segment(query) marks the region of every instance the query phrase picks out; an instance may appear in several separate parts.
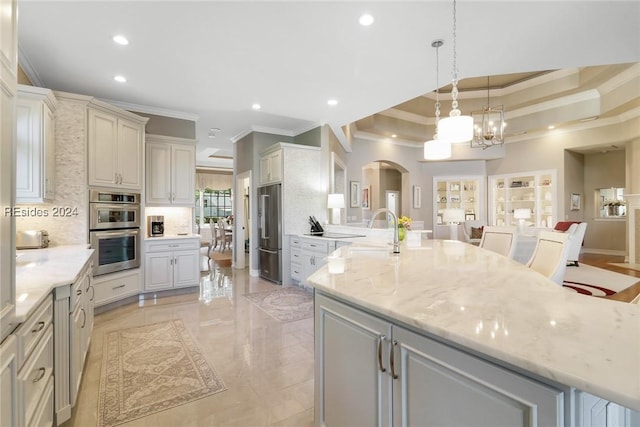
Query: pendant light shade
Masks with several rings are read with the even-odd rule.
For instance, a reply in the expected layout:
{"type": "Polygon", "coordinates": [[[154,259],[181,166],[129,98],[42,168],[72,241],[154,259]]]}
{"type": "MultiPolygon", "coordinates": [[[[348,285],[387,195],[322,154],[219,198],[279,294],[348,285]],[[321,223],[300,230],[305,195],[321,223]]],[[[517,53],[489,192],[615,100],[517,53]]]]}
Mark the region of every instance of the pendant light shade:
{"type": "Polygon", "coordinates": [[[448,142],[435,139],[434,140],[426,141],[424,144],[424,158],[427,160],[442,160],[450,158],[452,154],[451,144],[448,142]]]}
{"type": "Polygon", "coordinates": [[[453,0],[453,42],[452,93],[452,109],[449,114],[449,117],[441,119],[438,127],[439,139],[446,140],[452,143],[463,143],[471,141],[474,135],[473,118],[470,116],[464,116],[458,108],[458,103],[457,99],[458,93],[458,74],[456,56],[456,1],[453,0]]]}

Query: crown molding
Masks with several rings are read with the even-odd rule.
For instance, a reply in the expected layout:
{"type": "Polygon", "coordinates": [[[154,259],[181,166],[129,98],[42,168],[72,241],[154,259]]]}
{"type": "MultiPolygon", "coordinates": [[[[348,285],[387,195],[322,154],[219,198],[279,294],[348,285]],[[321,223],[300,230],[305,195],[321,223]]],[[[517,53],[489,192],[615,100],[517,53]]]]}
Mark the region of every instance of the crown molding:
{"type": "Polygon", "coordinates": [[[600,94],[598,90],[594,89],[591,89],[586,91],[573,94],[542,102],[530,106],[508,111],[508,119],[519,117],[568,106],[581,102],[600,99],[600,94]]]}
{"type": "Polygon", "coordinates": [[[618,74],[602,84],[598,88],[601,94],[606,94],[612,91],[634,79],[640,77],[640,63],[635,64],[624,71],[618,74]]]}
{"type": "Polygon", "coordinates": [[[418,114],[408,112],[395,108],[391,108],[375,114],[374,115],[379,115],[397,119],[410,122],[416,123],[424,125],[435,125],[435,117],[428,117],[418,114]]]}
{"type": "Polygon", "coordinates": [[[20,45],[18,48],[18,63],[21,68],[30,81],[34,86],[45,87],[44,83],[37,72],[29,59],[28,55],[22,49],[20,45]]]}
{"type": "Polygon", "coordinates": [[[98,98],[102,101],[126,110],[168,117],[179,119],[195,121],[199,120],[199,116],[195,114],[184,112],[156,107],[142,105],[138,104],[100,98],[98,98]]]}

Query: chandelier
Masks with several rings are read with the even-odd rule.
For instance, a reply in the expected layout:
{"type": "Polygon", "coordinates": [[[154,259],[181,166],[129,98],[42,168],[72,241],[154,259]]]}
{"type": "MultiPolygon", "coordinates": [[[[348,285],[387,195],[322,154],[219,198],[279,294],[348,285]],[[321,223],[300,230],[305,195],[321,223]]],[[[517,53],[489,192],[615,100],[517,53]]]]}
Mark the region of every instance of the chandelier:
{"type": "Polygon", "coordinates": [[[439,123],[439,138],[449,141],[451,143],[461,143],[471,141],[474,135],[473,128],[473,120],[471,116],[463,116],[458,108],[458,104],[457,97],[459,92],[457,87],[458,79],[458,74],[456,58],[456,1],[453,0],[453,55],[452,78],[452,108],[448,117],[442,119],[439,123]]]}
{"type": "Polygon", "coordinates": [[[451,157],[451,144],[447,141],[438,139],[438,125],[440,118],[439,86],[439,77],[438,73],[439,67],[439,60],[438,49],[445,43],[441,38],[433,41],[431,45],[436,49],[436,92],[435,115],[435,133],[432,140],[426,141],[424,144],[424,158],[427,160],[443,160],[451,157]]]}
{"type": "Polygon", "coordinates": [[[503,132],[506,125],[504,118],[504,106],[502,105],[491,107],[490,104],[489,91],[490,87],[489,82],[489,77],[487,77],[487,104],[483,106],[482,110],[472,112],[472,116],[474,124],[474,135],[471,141],[471,147],[481,147],[483,150],[490,147],[504,144],[504,137],[503,132]]]}

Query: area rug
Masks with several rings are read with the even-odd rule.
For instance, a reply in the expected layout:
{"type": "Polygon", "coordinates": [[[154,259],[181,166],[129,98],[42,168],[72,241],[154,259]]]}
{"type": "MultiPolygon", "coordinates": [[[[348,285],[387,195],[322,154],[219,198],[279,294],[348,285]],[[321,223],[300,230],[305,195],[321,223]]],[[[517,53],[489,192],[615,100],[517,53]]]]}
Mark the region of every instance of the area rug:
{"type": "Polygon", "coordinates": [[[313,297],[311,293],[294,287],[282,287],[284,288],[268,291],[246,294],[245,297],[269,315],[280,322],[288,322],[300,320],[313,317],[313,297]]]}
{"type": "Polygon", "coordinates": [[[640,271],[640,264],[630,263],[608,263],[611,265],[628,269],[637,270],[635,271],[640,271]]]}
{"type": "Polygon", "coordinates": [[[207,361],[194,339],[179,318],[149,325],[110,332],[105,335],[99,394],[98,419],[98,426],[114,426],[206,397],[226,389],[225,385],[207,361]]]}
{"type": "Polygon", "coordinates": [[[602,296],[611,295],[623,290],[640,281],[638,278],[606,270],[581,263],[579,267],[571,266],[566,268],[563,286],[567,289],[586,295],[602,296]]]}

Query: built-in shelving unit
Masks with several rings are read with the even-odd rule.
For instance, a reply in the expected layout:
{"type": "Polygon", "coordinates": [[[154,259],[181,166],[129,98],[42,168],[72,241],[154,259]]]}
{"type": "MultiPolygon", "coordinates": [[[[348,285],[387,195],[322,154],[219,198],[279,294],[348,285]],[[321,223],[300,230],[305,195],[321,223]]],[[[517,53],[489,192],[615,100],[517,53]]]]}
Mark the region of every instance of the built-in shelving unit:
{"type": "Polygon", "coordinates": [[[433,178],[434,210],[434,226],[435,236],[438,236],[437,228],[446,226],[442,221],[444,209],[451,208],[461,208],[465,210],[465,220],[474,220],[485,221],[486,216],[485,191],[485,176],[438,176],[433,178]]]}

